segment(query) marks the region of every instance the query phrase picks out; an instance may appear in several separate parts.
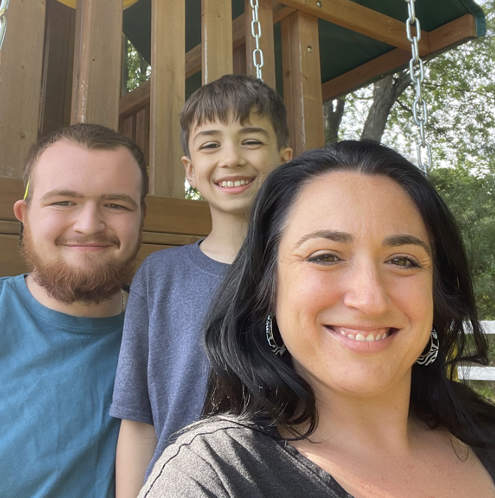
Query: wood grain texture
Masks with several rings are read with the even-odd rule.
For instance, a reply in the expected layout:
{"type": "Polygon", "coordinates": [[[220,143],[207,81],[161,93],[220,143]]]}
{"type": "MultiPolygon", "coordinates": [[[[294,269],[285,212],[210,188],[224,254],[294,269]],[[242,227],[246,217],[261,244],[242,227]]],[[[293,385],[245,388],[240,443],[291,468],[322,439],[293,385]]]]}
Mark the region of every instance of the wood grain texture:
{"type": "Polygon", "coordinates": [[[150,192],[155,195],[184,198],[184,173],[180,160],[182,153],[180,134],[179,116],[184,103],[185,93],[185,3],[172,0],[152,0],[152,29],[151,38],[152,48],[151,53],[153,72],[153,76],[151,80],[150,111],[150,192]]]}
{"type": "Polygon", "coordinates": [[[18,0],[10,2],[7,14],[8,22],[6,34],[0,56],[0,142],[1,146],[0,163],[0,176],[17,177],[22,177],[23,165],[31,144],[37,140],[38,134],[42,72],[43,46],[45,23],[45,13],[46,5],[45,0],[18,0]]]}
{"type": "Polygon", "coordinates": [[[232,23],[232,9],[231,0],[201,0],[201,22],[202,42],[201,46],[202,58],[202,79],[203,85],[220,77],[225,74],[231,74],[233,71],[233,57],[232,50],[233,46],[232,23]]]}
{"type": "Polygon", "coordinates": [[[75,28],[75,45],[72,96],[71,123],[83,122],[101,124],[114,129],[118,128],[120,91],[122,37],[122,0],[117,0],[79,0],[77,6],[75,28]]]}
{"type": "Polygon", "coordinates": [[[290,142],[296,155],[308,149],[321,147],[324,143],[321,80],[318,29],[318,19],[299,12],[295,12],[281,21],[284,100],[287,110],[290,135],[290,142]]]}

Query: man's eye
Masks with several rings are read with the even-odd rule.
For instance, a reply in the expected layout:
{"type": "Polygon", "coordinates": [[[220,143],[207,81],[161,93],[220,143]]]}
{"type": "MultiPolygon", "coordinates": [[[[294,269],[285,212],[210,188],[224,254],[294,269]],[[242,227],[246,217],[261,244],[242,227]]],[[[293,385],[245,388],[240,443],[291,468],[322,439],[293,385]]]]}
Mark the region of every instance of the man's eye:
{"type": "Polygon", "coordinates": [[[76,204],[72,201],[68,201],[69,200],[65,201],[59,201],[51,203],[51,205],[56,206],[67,207],[75,205],[76,204]]]}
{"type": "Polygon", "coordinates": [[[128,210],[130,209],[126,206],[114,203],[107,203],[106,206],[107,207],[111,209],[120,210],[128,210]]]}
{"type": "Polygon", "coordinates": [[[340,257],[333,253],[317,253],[307,258],[307,261],[318,264],[323,265],[332,265],[341,261],[340,257]]]}
{"type": "Polygon", "coordinates": [[[414,259],[410,257],[406,256],[394,256],[388,260],[388,262],[398,267],[407,269],[410,268],[416,268],[420,267],[419,263],[414,259]]]}

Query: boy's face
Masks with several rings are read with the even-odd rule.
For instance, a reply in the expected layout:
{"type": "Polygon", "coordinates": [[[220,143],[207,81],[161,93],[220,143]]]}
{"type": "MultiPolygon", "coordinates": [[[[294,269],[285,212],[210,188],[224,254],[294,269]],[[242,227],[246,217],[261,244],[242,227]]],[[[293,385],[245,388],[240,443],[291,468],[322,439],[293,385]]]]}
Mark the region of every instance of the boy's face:
{"type": "Polygon", "coordinates": [[[238,120],[229,119],[226,124],[216,120],[192,127],[189,139],[190,157],[183,156],[181,160],[184,166],[188,182],[200,192],[204,199],[208,201],[212,214],[223,213],[244,215],[250,208],[255,195],[266,177],[277,165],[292,159],[292,149],[288,147],[279,149],[275,132],[268,117],[251,112],[248,120],[241,124],[238,120]]]}

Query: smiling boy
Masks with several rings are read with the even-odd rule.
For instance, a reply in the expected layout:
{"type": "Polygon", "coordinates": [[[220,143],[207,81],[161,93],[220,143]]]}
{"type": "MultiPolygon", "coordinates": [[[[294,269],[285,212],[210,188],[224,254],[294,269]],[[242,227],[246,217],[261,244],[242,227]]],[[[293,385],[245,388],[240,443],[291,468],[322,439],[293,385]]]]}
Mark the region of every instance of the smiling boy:
{"type": "Polygon", "coordinates": [[[202,346],[202,323],[212,297],[228,266],[235,258],[245,236],[249,211],[255,195],[268,173],[281,163],[291,159],[293,150],[288,147],[288,133],[285,108],[279,96],[264,83],[251,77],[227,75],[199,89],[188,99],[181,114],[182,142],[185,154],[182,160],[189,183],[198,190],[209,205],[212,223],[212,230],[203,240],[191,245],[157,252],[148,257],[138,272],[133,282],[124,325],[124,337],[118,365],[111,415],[123,419],[117,450],[117,498],[136,496],[153,464],[168,443],[170,435],[199,417],[202,409],[206,387],[208,367],[202,346]]]}

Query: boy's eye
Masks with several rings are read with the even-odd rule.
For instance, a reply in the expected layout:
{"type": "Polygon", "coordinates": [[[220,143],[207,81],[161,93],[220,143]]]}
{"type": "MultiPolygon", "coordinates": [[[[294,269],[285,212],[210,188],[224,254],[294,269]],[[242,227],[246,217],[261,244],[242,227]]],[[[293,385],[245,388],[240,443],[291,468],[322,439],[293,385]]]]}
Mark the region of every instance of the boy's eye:
{"type": "Polygon", "coordinates": [[[208,142],[201,144],[199,147],[200,150],[207,149],[214,149],[219,147],[219,144],[216,142],[208,142]]]}
{"type": "Polygon", "coordinates": [[[389,263],[401,268],[407,269],[412,268],[419,268],[420,266],[418,262],[414,259],[412,257],[406,256],[394,256],[388,260],[389,263]]]}
{"type": "Polygon", "coordinates": [[[262,145],[263,142],[262,141],[258,139],[250,138],[251,139],[247,139],[243,140],[242,144],[244,145],[251,146],[257,146],[262,145]]]}
{"type": "Polygon", "coordinates": [[[324,252],[314,254],[307,258],[307,261],[321,265],[333,265],[341,261],[340,257],[333,253],[324,252]]]}

